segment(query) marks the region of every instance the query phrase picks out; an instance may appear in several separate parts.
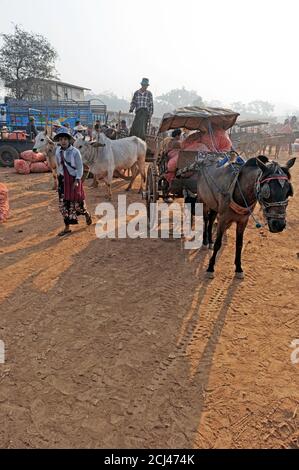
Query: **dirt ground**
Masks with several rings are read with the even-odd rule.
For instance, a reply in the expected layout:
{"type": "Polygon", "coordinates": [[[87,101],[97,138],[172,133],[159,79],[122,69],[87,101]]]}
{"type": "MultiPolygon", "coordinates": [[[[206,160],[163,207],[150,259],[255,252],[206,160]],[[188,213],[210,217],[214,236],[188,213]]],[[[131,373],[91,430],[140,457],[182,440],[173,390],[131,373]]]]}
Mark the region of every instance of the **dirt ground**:
{"type": "MultiPolygon", "coordinates": [[[[95,237],[95,226],[86,227],[83,220],[71,236],[61,239],[56,235],[62,226],[55,193],[50,190],[51,175],[18,176],[10,169],[1,168],[0,178],[9,188],[11,217],[0,229],[0,338],[5,344],[6,362],[0,365],[0,448],[11,448],[299,448],[299,365],[291,362],[291,342],[299,336],[298,294],[299,224],[298,195],[291,200],[288,209],[288,229],[281,234],[272,234],[266,229],[256,229],[251,221],[245,235],[243,266],[246,276],[243,281],[234,279],[234,230],[230,230],[216,267],[216,279],[208,280],[205,275],[209,252],[184,249],[181,240],[100,240],[95,237]]],[[[102,189],[87,189],[87,202],[91,209],[105,198],[102,189]]],[[[295,192],[299,185],[299,161],[292,170],[295,192]]],[[[115,181],[113,191],[123,193],[123,182],[115,181]]],[[[129,201],[141,201],[135,187],[129,201]]]]}

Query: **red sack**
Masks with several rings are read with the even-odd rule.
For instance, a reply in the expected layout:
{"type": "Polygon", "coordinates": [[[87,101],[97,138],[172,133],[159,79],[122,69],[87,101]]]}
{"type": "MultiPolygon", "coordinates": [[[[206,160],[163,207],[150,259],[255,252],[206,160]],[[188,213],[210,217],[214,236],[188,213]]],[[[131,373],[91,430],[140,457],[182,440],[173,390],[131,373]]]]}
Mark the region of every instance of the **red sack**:
{"type": "Polygon", "coordinates": [[[36,153],[33,152],[32,157],[31,163],[32,162],[42,162],[46,161],[46,158],[44,154],[38,152],[36,153]]]}
{"type": "Polygon", "coordinates": [[[21,160],[22,159],[30,162],[32,161],[32,157],[33,151],[31,150],[27,150],[20,153],[21,160]]]}
{"type": "Polygon", "coordinates": [[[36,152],[36,153],[31,150],[29,150],[22,152],[20,155],[23,160],[30,162],[41,162],[46,160],[46,158],[42,153],[36,152]]]}
{"type": "Polygon", "coordinates": [[[23,131],[17,131],[9,133],[8,138],[8,139],[17,140],[26,140],[26,133],[23,131]]]}
{"type": "Polygon", "coordinates": [[[8,190],[6,185],[2,183],[0,183],[0,223],[5,222],[7,219],[9,215],[9,205],[8,194],[8,190]]]}
{"type": "Polygon", "coordinates": [[[30,172],[30,163],[27,161],[21,159],[17,159],[15,160],[14,161],[14,167],[16,171],[16,173],[21,174],[29,174],[30,172]]]}
{"type": "Polygon", "coordinates": [[[33,173],[42,173],[49,172],[50,170],[48,166],[47,162],[38,162],[34,163],[31,163],[30,166],[30,171],[33,173]]]}

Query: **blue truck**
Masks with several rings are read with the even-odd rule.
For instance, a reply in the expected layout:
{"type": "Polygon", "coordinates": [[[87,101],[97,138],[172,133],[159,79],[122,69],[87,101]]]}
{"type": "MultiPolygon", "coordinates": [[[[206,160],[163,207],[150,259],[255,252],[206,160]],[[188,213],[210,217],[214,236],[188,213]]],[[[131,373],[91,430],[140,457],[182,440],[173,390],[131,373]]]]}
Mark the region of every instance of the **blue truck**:
{"type": "Polygon", "coordinates": [[[7,132],[3,133],[1,129],[6,128],[11,132],[18,130],[25,130],[28,123],[29,116],[34,116],[37,129],[42,130],[46,124],[51,125],[52,122],[57,120],[62,124],[69,123],[70,127],[74,127],[76,121],[80,120],[81,123],[86,126],[92,126],[95,121],[99,120],[104,124],[107,120],[107,110],[106,105],[99,100],[81,101],[74,101],[70,100],[66,101],[33,102],[16,100],[7,98],[0,106],[0,166],[13,166],[14,159],[18,158],[20,152],[33,148],[33,141],[28,137],[26,140],[6,138],[7,132]]]}

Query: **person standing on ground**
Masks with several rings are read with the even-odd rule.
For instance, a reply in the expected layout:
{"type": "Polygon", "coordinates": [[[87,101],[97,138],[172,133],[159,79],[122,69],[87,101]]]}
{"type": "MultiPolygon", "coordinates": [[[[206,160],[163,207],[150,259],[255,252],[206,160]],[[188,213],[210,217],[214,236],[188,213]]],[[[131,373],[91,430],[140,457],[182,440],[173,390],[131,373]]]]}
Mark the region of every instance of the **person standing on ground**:
{"type": "Polygon", "coordinates": [[[144,140],[149,127],[151,118],[153,114],[154,109],[153,104],[153,97],[152,93],[148,90],[149,84],[148,78],[143,78],[141,84],[141,88],[134,93],[129,112],[133,112],[135,109],[135,118],[130,131],[130,136],[136,136],[144,140]]]}
{"type": "Polygon", "coordinates": [[[100,134],[101,132],[100,125],[96,123],[92,132],[92,136],[91,136],[93,141],[95,141],[99,142],[100,134]]]}
{"type": "Polygon", "coordinates": [[[75,127],[74,128],[73,136],[75,140],[79,139],[83,139],[86,135],[87,128],[80,124],[75,127]]]}
{"type": "Polygon", "coordinates": [[[124,138],[129,137],[129,129],[127,127],[126,122],[125,120],[121,120],[119,130],[118,128],[117,134],[117,138],[120,139],[124,138]]]}
{"type": "Polygon", "coordinates": [[[85,203],[85,195],[82,182],[83,168],[82,158],[79,150],[72,145],[75,140],[68,129],[63,128],[58,131],[53,140],[59,143],[56,152],[56,157],[58,181],[59,209],[64,219],[65,229],[57,235],[62,236],[71,233],[70,225],[78,224],[78,216],[84,215],[86,220],[86,224],[89,225],[93,222],[90,214],[87,210],[85,203]]]}

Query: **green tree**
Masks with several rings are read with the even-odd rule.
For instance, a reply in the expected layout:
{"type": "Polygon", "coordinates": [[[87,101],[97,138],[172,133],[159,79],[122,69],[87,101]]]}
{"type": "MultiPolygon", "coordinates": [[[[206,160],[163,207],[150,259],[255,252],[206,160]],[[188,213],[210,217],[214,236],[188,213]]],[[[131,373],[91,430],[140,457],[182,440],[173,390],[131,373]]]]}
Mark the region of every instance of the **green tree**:
{"type": "Polygon", "coordinates": [[[258,100],[254,100],[256,101],[249,102],[247,107],[249,112],[259,115],[264,116],[268,116],[273,112],[275,107],[270,103],[266,101],[258,100]]]}
{"type": "Polygon", "coordinates": [[[40,79],[50,79],[57,78],[57,73],[55,69],[55,61],[57,57],[57,53],[45,37],[39,34],[35,34],[25,31],[20,25],[15,25],[15,29],[13,34],[1,34],[3,44],[0,50],[0,78],[11,91],[11,95],[17,99],[21,99],[30,96],[40,79]]]}
{"type": "Polygon", "coordinates": [[[246,114],[247,112],[247,108],[246,104],[243,103],[239,101],[240,102],[235,102],[231,104],[232,111],[233,110],[241,114],[246,114]]]}
{"type": "Polygon", "coordinates": [[[160,96],[156,97],[156,101],[164,104],[172,110],[175,108],[187,106],[202,106],[203,102],[202,97],[198,95],[196,91],[192,90],[188,90],[183,87],[180,89],[174,89],[160,96]]]}

